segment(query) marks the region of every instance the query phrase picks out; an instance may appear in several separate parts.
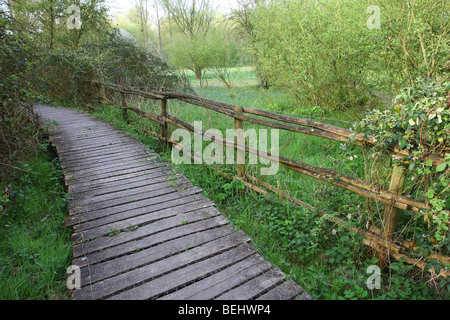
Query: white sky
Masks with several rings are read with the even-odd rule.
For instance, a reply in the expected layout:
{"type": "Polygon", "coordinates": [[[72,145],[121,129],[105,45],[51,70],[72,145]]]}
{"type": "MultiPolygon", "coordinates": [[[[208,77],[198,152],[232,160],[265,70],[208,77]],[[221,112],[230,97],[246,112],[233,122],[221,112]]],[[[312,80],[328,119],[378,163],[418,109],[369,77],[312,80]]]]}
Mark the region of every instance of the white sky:
{"type": "MultiPolygon", "coordinates": [[[[113,16],[117,13],[125,13],[134,6],[135,0],[107,0],[107,3],[111,10],[110,11],[113,16]]],[[[225,13],[229,12],[231,10],[229,9],[237,8],[238,6],[237,0],[213,0],[214,7],[216,7],[221,11],[225,13]]]]}

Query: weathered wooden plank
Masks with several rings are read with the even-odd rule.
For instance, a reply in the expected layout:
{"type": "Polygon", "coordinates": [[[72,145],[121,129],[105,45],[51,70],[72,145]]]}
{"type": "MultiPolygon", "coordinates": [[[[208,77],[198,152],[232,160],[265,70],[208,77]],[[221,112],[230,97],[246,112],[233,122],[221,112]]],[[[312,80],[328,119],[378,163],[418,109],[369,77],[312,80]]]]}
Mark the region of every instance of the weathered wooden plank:
{"type": "Polygon", "coordinates": [[[97,161],[102,162],[117,158],[122,155],[128,156],[145,156],[145,152],[142,150],[123,148],[117,151],[111,150],[106,151],[102,154],[87,158],[78,158],[74,155],[68,156],[60,156],[61,161],[65,162],[65,167],[71,167],[72,164],[76,164],[76,166],[80,166],[91,163],[97,161]]]}
{"type": "MultiPolygon", "coordinates": [[[[138,176],[126,178],[109,183],[107,183],[99,187],[91,189],[84,189],[77,192],[71,193],[74,199],[79,200],[95,196],[101,195],[105,195],[110,193],[119,192],[138,186],[142,186],[149,185],[156,183],[160,183],[167,182],[167,175],[162,172],[156,172],[151,175],[147,174],[143,174],[138,176]]],[[[177,175],[172,182],[183,178],[183,176],[177,175]]]]}
{"type": "MultiPolygon", "coordinates": [[[[104,186],[103,188],[82,193],[77,193],[76,198],[71,200],[71,205],[75,206],[98,201],[104,201],[125,195],[129,192],[134,192],[133,190],[137,190],[136,192],[148,188],[149,190],[153,188],[157,188],[157,186],[162,185],[166,186],[168,184],[166,175],[162,175],[151,179],[146,178],[142,179],[137,179],[128,183],[122,184],[115,184],[104,186]],[[156,187],[153,185],[157,185],[156,187]]],[[[189,184],[191,186],[190,182],[184,176],[178,175],[175,179],[171,180],[172,183],[183,185],[189,184]]]]}
{"type": "MultiPolygon", "coordinates": [[[[70,130],[78,132],[83,131],[89,131],[100,130],[108,128],[108,126],[106,123],[96,119],[87,117],[85,119],[84,117],[78,118],[75,114],[75,117],[68,117],[64,115],[59,116],[56,114],[52,114],[51,117],[53,120],[56,116],[57,120],[57,127],[63,130],[70,130]]],[[[52,119],[53,124],[54,123],[52,119]]]]}
{"type": "Polygon", "coordinates": [[[257,297],[261,294],[275,286],[279,284],[284,280],[286,276],[277,268],[275,268],[243,284],[236,288],[231,290],[215,298],[218,300],[248,300],[253,299],[257,297]]]}
{"type": "Polygon", "coordinates": [[[177,191],[182,189],[186,189],[193,186],[185,179],[178,179],[174,181],[175,185],[162,181],[161,183],[147,184],[143,186],[135,188],[127,188],[121,191],[100,196],[92,196],[75,201],[71,200],[70,207],[72,209],[78,206],[88,206],[94,210],[101,209],[128,202],[136,201],[140,198],[143,198],[146,193],[154,192],[158,192],[160,195],[165,193],[164,189],[170,188],[177,191]]]}
{"type": "Polygon", "coordinates": [[[66,159],[69,165],[71,161],[75,161],[78,159],[86,159],[93,158],[97,156],[102,155],[109,153],[114,153],[119,152],[126,151],[130,150],[130,147],[138,147],[138,145],[135,141],[132,145],[132,143],[126,143],[122,142],[121,144],[110,142],[108,144],[100,146],[94,145],[91,149],[87,149],[70,151],[62,151],[59,149],[57,150],[60,157],[66,159]]]}
{"type": "Polygon", "coordinates": [[[94,142],[102,140],[105,141],[116,138],[120,137],[124,138],[131,137],[123,132],[118,132],[110,129],[110,130],[102,132],[103,133],[93,131],[80,133],[80,132],[73,134],[74,130],[60,130],[52,132],[51,141],[60,144],[64,147],[79,146],[83,146],[87,142],[94,142]],[[65,142],[68,141],[75,143],[70,145],[61,144],[61,142],[65,142]]]}
{"type": "MultiPolygon", "coordinates": [[[[155,214],[155,221],[152,223],[141,225],[135,231],[131,232],[120,233],[112,237],[99,238],[88,242],[83,242],[79,244],[75,244],[73,248],[73,254],[76,259],[91,254],[102,251],[105,257],[112,257],[116,254],[121,254],[122,250],[119,246],[123,245],[131,241],[135,242],[158,233],[163,233],[179,226],[182,221],[188,221],[193,224],[189,227],[195,231],[195,222],[215,217],[220,214],[210,201],[205,199],[192,204],[174,209],[167,209],[155,214]],[[114,247],[117,253],[108,253],[108,249],[114,247]],[[161,219],[158,219],[158,213],[161,219]]],[[[79,260],[75,260],[75,265],[83,266],[83,262],[79,260]]],[[[102,259],[103,254],[99,259],[92,255],[92,260],[102,259]]],[[[178,230],[172,230],[173,234],[177,234],[178,230]]]]}
{"type": "Polygon", "coordinates": [[[148,248],[141,249],[140,247],[134,247],[134,252],[131,257],[128,255],[118,257],[101,263],[91,265],[91,260],[89,260],[90,265],[81,269],[81,286],[97,282],[119,274],[125,272],[144,266],[159,260],[164,259],[181,252],[186,252],[206,243],[216,240],[234,233],[233,227],[222,227],[211,230],[208,230],[185,236],[148,248]]]}
{"type": "Polygon", "coordinates": [[[139,167],[148,164],[164,166],[168,166],[168,163],[159,161],[157,162],[147,157],[143,158],[131,159],[124,161],[114,162],[103,165],[97,166],[91,167],[93,166],[86,167],[85,169],[81,169],[73,171],[69,171],[67,170],[63,172],[68,176],[74,176],[77,178],[84,178],[89,179],[91,175],[95,174],[97,171],[101,171],[102,173],[111,172],[128,168],[139,167]]]}
{"type": "Polygon", "coordinates": [[[96,151],[107,148],[113,146],[126,145],[130,143],[137,143],[123,135],[113,136],[114,137],[104,138],[100,137],[96,138],[87,139],[83,142],[78,141],[74,140],[61,139],[60,141],[56,141],[53,139],[51,139],[52,143],[58,145],[57,147],[58,153],[61,153],[63,155],[69,155],[74,153],[96,151]]]}
{"type": "Polygon", "coordinates": [[[305,292],[303,293],[294,300],[314,300],[313,297],[308,294],[308,293],[305,292]]]}
{"type": "Polygon", "coordinates": [[[79,184],[97,180],[104,178],[114,177],[123,173],[132,173],[138,170],[147,169],[160,168],[168,170],[166,165],[161,163],[155,164],[148,162],[143,162],[137,163],[128,164],[128,168],[124,166],[118,167],[117,166],[115,171],[113,167],[104,169],[100,167],[97,171],[93,172],[83,173],[77,173],[70,175],[66,175],[68,181],[73,184],[79,183],[79,184]]]}
{"type": "Polygon", "coordinates": [[[74,292],[75,299],[88,300],[106,298],[121,291],[132,287],[145,281],[148,281],[162,275],[195,262],[221,253],[250,240],[246,235],[241,232],[231,234],[231,235],[203,245],[188,251],[180,253],[163,260],[158,261],[149,265],[136,269],[82,288],[74,292]]]}
{"type": "Polygon", "coordinates": [[[74,135],[69,136],[63,132],[56,133],[51,135],[50,139],[52,143],[59,144],[59,149],[63,152],[75,152],[84,151],[89,148],[96,147],[103,147],[109,145],[110,143],[119,144],[123,141],[125,142],[132,141],[128,135],[123,133],[118,133],[112,130],[110,134],[101,135],[97,134],[93,134],[82,139],[78,138],[74,135]]]}
{"type": "Polygon", "coordinates": [[[137,173],[143,171],[148,171],[156,169],[160,169],[164,170],[169,173],[169,168],[161,164],[156,164],[144,163],[137,166],[121,169],[117,168],[117,171],[109,171],[103,172],[102,169],[97,170],[97,172],[91,174],[85,177],[83,176],[72,175],[67,178],[67,181],[69,185],[75,186],[79,185],[79,186],[96,183],[102,183],[102,181],[108,181],[104,179],[119,177],[128,174],[137,173]]]}
{"type": "Polygon", "coordinates": [[[247,245],[243,245],[207,259],[187,266],[183,268],[161,277],[113,296],[109,298],[112,300],[124,300],[135,299],[144,300],[157,298],[158,296],[211,274],[225,267],[233,264],[254,254],[255,249],[247,245]]]}
{"type": "Polygon", "coordinates": [[[98,181],[94,184],[87,182],[72,186],[68,185],[69,193],[73,194],[86,192],[96,190],[94,189],[104,188],[112,184],[125,184],[131,181],[136,181],[139,177],[142,179],[152,179],[156,177],[164,176],[166,177],[168,176],[167,171],[163,167],[154,168],[145,170],[140,170],[136,172],[124,175],[102,179],[102,181],[98,181]]]}
{"type": "Polygon", "coordinates": [[[197,187],[193,187],[186,190],[180,191],[171,190],[170,193],[160,196],[151,197],[151,195],[140,200],[111,207],[90,211],[90,209],[86,207],[86,211],[66,221],[66,226],[73,226],[75,231],[85,230],[115,221],[117,221],[144,214],[147,214],[153,211],[188,202],[188,197],[200,194],[203,191],[197,187]]]}
{"type": "Polygon", "coordinates": [[[72,214],[76,215],[81,214],[86,212],[86,207],[90,211],[97,211],[106,210],[112,207],[120,207],[120,206],[145,200],[153,198],[157,198],[159,196],[167,195],[177,193],[183,189],[190,189],[194,188],[187,185],[186,184],[186,188],[179,186],[175,187],[168,184],[161,184],[152,186],[161,186],[152,190],[146,190],[145,192],[135,193],[131,194],[127,196],[121,196],[107,201],[95,202],[89,202],[82,204],[80,204],[70,209],[73,210],[72,214]]]}
{"type": "Polygon", "coordinates": [[[159,298],[162,300],[209,300],[220,295],[246,281],[266,272],[271,269],[271,265],[267,262],[259,255],[255,254],[212,275],[169,294],[159,298]]]}
{"type": "MultiPolygon", "coordinates": [[[[111,246],[95,248],[96,252],[85,253],[82,245],[80,245],[81,256],[73,260],[73,264],[82,267],[99,263],[126,255],[132,254],[139,250],[144,250],[152,247],[151,252],[155,252],[154,246],[170,241],[183,241],[179,239],[187,239],[191,235],[200,232],[225,226],[229,223],[226,218],[219,216],[207,218],[192,213],[184,214],[175,221],[172,217],[170,225],[165,219],[160,222],[152,224],[153,228],[153,232],[142,237],[127,241],[127,239],[121,238],[124,242],[111,246]],[[184,218],[190,218],[193,220],[186,226],[180,221],[184,218]],[[157,228],[161,232],[154,232],[157,228]]],[[[194,242],[199,240],[196,235],[193,235],[194,241],[188,245],[188,249],[194,247],[194,242]]],[[[186,244],[183,244],[181,250],[186,249],[186,244]]]]}
{"type": "MultiPolygon", "coordinates": [[[[105,163],[98,163],[94,162],[90,164],[78,167],[63,167],[63,171],[65,175],[71,175],[82,174],[90,172],[94,172],[100,168],[108,168],[116,166],[124,166],[128,164],[143,162],[154,163],[159,162],[152,159],[150,155],[146,155],[144,156],[136,156],[128,157],[120,159],[113,159],[105,163]]],[[[163,161],[162,163],[166,164],[168,163],[163,161]]]]}
{"type": "Polygon", "coordinates": [[[303,288],[302,288],[292,280],[289,280],[278,286],[266,293],[256,299],[257,300],[290,300],[303,293],[303,288]]]}
{"type": "Polygon", "coordinates": [[[93,165],[100,166],[105,164],[112,163],[115,161],[121,161],[129,159],[133,159],[143,158],[148,155],[144,153],[137,152],[135,153],[130,154],[126,153],[123,153],[117,154],[113,156],[95,160],[95,162],[83,161],[83,163],[74,163],[70,165],[65,165],[62,163],[63,170],[64,169],[73,171],[79,168],[85,168],[93,165]]]}
{"type": "Polygon", "coordinates": [[[118,133],[111,128],[100,131],[94,130],[87,132],[79,131],[75,128],[66,128],[66,131],[60,131],[54,136],[54,141],[59,144],[63,151],[67,151],[67,148],[85,148],[86,146],[98,144],[100,143],[104,145],[108,144],[113,141],[121,142],[121,140],[126,140],[131,142],[130,136],[125,133],[118,133]],[[72,134],[69,136],[67,131],[72,132],[70,133],[77,132],[79,133],[76,135],[72,134]]]}
{"type": "MultiPolygon", "coordinates": [[[[118,159],[118,157],[124,154],[128,154],[129,157],[138,155],[142,155],[144,157],[157,157],[154,153],[150,148],[138,145],[137,143],[132,144],[127,144],[131,147],[127,148],[126,149],[126,145],[115,146],[111,148],[107,148],[102,154],[96,155],[98,159],[104,161],[101,159],[101,155],[106,155],[114,154],[114,149],[117,149],[116,155],[118,159]],[[125,146],[125,151],[119,151],[124,149],[125,146]]],[[[82,164],[77,163],[77,154],[86,152],[76,150],[72,152],[63,154],[60,155],[60,158],[66,162],[67,162],[66,167],[79,167],[84,165],[84,163],[89,163],[89,159],[85,159],[82,164]]],[[[74,145],[74,141],[67,141],[63,143],[74,145]]],[[[58,145],[55,149],[59,152],[60,148],[58,145]]],[[[84,147],[90,147],[89,145],[83,144],[84,147]]],[[[79,147],[73,146],[77,148],[79,147]]],[[[89,148],[87,152],[89,152],[89,148]]],[[[112,156],[109,157],[112,158],[112,156]]]]}
{"type": "Polygon", "coordinates": [[[194,203],[198,201],[202,201],[205,199],[200,195],[186,197],[187,202],[181,202],[180,204],[166,203],[161,204],[156,208],[152,207],[151,209],[143,210],[141,209],[134,211],[134,214],[139,213],[139,215],[134,215],[133,217],[118,221],[112,220],[114,222],[91,229],[72,234],[71,239],[74,242],[90,240],[110,234],[112,230],[121,230],[130,226],[146,224],[162,218],[160,214],[164,211],[160,209],[167,209],[166,213],[169,212],[176,212],[176,210],[184,210],[183,207],[187,207],[190,202],[194,203]]]}

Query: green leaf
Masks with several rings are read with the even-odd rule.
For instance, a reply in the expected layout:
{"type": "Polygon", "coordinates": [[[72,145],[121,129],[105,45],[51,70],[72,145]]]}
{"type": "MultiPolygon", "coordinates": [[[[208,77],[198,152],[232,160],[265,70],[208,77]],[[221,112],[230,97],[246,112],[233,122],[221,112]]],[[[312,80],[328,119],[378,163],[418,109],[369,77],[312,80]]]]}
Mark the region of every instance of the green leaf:
{"type": "Polygon", "coordinates": [[[444,171],[448,163],[446,162],[443,163],[436,167],[436,172],[440,172],[444,171]]]}

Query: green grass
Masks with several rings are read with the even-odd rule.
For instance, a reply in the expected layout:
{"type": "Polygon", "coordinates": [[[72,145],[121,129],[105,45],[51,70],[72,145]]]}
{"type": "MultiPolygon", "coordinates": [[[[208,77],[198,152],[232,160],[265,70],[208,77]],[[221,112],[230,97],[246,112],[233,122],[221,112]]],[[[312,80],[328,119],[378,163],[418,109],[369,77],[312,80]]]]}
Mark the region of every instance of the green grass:
{"type": "Polygon", "coordinates": [[[66,288],[66,269],[71,264],[72,248],[70,241],[70,230],[64,226],[64,219],[68,216],[67,207],[67,198],[62,177],[62,171],[48,142],[44,142],[38,149],[38,153],[25,162],[17,165],[23,171],[17,171],[17,176],[9,182],[12,195],[8,198],[9,203],[3,203],[7,209],[0,218],[0,300],[24,300],[69,299],[69,294],[66,288]]]}

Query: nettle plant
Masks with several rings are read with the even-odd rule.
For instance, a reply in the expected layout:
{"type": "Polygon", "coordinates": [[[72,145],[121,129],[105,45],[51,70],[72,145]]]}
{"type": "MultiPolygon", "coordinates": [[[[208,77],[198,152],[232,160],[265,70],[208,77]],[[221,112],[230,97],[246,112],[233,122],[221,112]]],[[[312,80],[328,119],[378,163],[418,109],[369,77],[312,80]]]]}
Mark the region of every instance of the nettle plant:
{"type": "Polygon", "coordinates": [[[404,186],[407,193],[428,202],[431,209],[416,214],[415,219],[423,219],[428,228],[427,235],[422,233],[422,240],[416,234],[417,245],[426,237],[435,249],[442,249],[448,253],[450,245],[448,234],[450,199],[450,86],[449,80],[440,80],[423,79],[414,81],[413,86],[404,88],[394,100],[393,107],[383,111],[371,109],[363,120],[355,126],[355,130],[374,136],[378,142],[377,150],[389,155],[389,146],[397,145],[402,150],[410,150],[410,155],[401,160],[394,160],[394,165],[403,166],[406,171],[408,185],[404,186]],[[431,160],[423,161],[426,156],[431,154],[443,156],[446,160],[441,164],[434,167],[431,160]]]}

